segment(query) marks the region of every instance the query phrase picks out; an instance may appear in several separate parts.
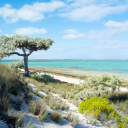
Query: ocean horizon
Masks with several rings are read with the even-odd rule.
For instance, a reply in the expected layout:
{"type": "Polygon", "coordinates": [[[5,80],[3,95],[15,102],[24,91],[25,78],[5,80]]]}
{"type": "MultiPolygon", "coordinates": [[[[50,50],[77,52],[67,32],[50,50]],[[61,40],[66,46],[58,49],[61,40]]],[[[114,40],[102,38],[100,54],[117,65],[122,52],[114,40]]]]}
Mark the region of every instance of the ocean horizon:
{"type": "MultiPolygon", "coordinates": [[[[125,76],[128,76],[128,60],[84,60],[78,59],[80,60],[72,59],[46,59],[48,60],[44,59],[31,59],[28,61],[28,65],[31,66],[50,67],[48,68],[59,68],[75,70],[86,71],[96,72],[103,73],[107,72],[108,73],[113,73],[125,76]]],[[[18,61],[18,59],[16,60],[9,59],[5,59],[1,61],[1,63],[6,64],[10,62],[18,61]]]]}

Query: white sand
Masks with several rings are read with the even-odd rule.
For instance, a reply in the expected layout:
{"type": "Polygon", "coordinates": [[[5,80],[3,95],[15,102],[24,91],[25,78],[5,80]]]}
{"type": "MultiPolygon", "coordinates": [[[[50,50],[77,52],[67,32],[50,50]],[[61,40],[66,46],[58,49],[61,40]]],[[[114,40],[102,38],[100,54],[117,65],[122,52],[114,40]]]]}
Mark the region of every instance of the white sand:
{"type": "MultiPolygon", "coordinates": [[[[95,125],[93,126],[90,124],[84,116],[84,115],[79,113],[78,111],[78,107],[77,107],[71,103],[68,102],[68,100],[62,98],[57,94],[52,93],[53,97],[57,97],[64,101],[69,106],[69,110],[67,111],[63,111],[62,115],[67,115],[68,113],[68,111],[73,111],[75,115],[77,115],[79,117],[79,121],[75,128],[104,128],[104,126],[102,126],[102,124],[97,120],[95,125]]],[[[59,127],[66,128],[73,128],[70,126],[70,122],[65,120],[64,118],[59,124],[53,123],[53,121],[52,121],[48,118],[47,117],[46,121],[43,122],[43,128],[61,128],[59,127]]],[[[36,120],[32,120],[35,121],[35,124],[37,128],[42,126],[42,124],[39,126],[36,125],[40,123],[36,120]]],[[[34,98],[37,100],[42,100],[41,98],[34,94],[34,98]]],[[[33,87],[36,88],[36,86],[31,83],[28,84],[33,88],[33,87]]],[[[47,105],[46,107],[49,112],[51,111],[51,110],[47,105]]],[[[38,91],[43,93],[38,93],[44,96],[44,92],[40,91],[38,91]]],[[[32,113],[31,115],[29,118],[30,120],[30,117],[32,117],[32,113]]]]}
{"type": "MultiPolygon", "coordinates": [[[[54,79],[60,80],[60,81],[74,84],[78,85],[84,82],[84,80],[79,79],[75,78],[62,76],[50,74],[51,73],[41,73],[37,72],[38,75],[44,74],[52,76],[54,79]]],[[[128,88],[124,87],[120,87],[119,90],[122,92],[128,92],[128,88]]],[[[24,70],[25,69],[21,69],[22,73],[24,70]]],[[[111,90],[111,88],[108,89],[111,90]]],[[[117,89],[116,91],[118,91],[117,89]]]]}
{"type": "Polygon", "coordinates": [[[84,81],[85,80],[81,80],[76,78],[67,77],[63,76],[55,75],[48,73],[41,73],[39,74],[44,74],[52,76],[54,79],[60,80],[60,81],[69,83],[76,84],[78,85],[84,81]]]}

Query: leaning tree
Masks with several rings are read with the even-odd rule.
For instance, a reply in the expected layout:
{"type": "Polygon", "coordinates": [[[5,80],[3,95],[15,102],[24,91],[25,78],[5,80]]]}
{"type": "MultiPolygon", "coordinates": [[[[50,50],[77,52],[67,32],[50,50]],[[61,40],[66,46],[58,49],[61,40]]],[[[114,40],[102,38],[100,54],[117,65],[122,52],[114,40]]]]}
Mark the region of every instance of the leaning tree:
{"type": "Polygon", "coordinates": [[[28,61],[28,56],[32,54],[34,51],[43,50],[47,50],[54,41],[48,38],[49,39],[44,38],[36,37],[38,38],[33,38],[26,36],[20,35],[17,35],[9,37],[7,36],[0,36],[0,54],[9,55],[7,56],[13,55],[15,54],[19,56],[23,56],[24,60],[24,65],[25,65],[24,67],[26,76],[29,76],[28,61]],[[22,50],[22,53],[20,53],[15,50],[20,49],[22,50]]]}

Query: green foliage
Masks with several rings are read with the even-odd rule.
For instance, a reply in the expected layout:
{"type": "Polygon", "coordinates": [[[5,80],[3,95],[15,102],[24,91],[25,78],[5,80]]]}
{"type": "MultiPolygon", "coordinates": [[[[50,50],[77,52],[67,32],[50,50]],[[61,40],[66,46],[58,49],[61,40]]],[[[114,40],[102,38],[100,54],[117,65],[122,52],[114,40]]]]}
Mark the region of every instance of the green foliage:
{"type": "Polygon", "coordinates": [[[37,101],[33,100],[29,102],[29,105],[31,113],[33,113],[35,115],[39,115],[40,112],[43,104],[41,101],[37,101]]]}
{"type": "Polygon", "coordinates": [[[56,98],[54,103],[54,107],[58,110],[61,110],[59,109],[64,110],[65,110],[69,108],[66,103],[66,102],[61,99],[57,97],[56,98]]]}
{"type": "Polygon", "coordinates": [[[123,81],[119,76],[113,75],[113,76],[110,81],[110,85],[111,85],[113,93],[116,89],[117,88],[118,88],[123,85],[123,81]]]}
{"type": "Polygon", "coordinates": [[[51,109],[54,107],[54,100],[52,94],[50,92],[49,99],[49,105],[51,109]]]}
{"type": "Polygon", "coordinates": [[[5,65],[1,64],[0,65],[0,90],[5,91],[3,92],[8,92],[15,95],[18,95],[18,93],[25,92],[29,89],[28,88],[27,84],[24,79],[25,78],[21,77],[17,72],[16,74],[16,70],[9,67],[5,65]]]}
{"type": "Polygon", "coordinates": [[[33,38],[26,36],[19,35],[15,35],[13,36],[0,36],[0,54],[5,55],[9,55],[13,53],[15,54],[14,52],[17,48],[21,49],[24,48],[24,51],[29,50],[30,52],[33,51],[42,50],[42,49],[46,50],[51,46],[49,45],[53,45],[51,44],[55,42],[54,41],[50,39],[41,38],[37,37],[38,38],[33,38]]]}
{"type": "MultiPolygon", "coordinates": [[[[59,94],[59,96],[63,97],[69,100],[69,102],[70,102],[76,105],[80,103],[87,98],[84,97],[88,97],[88,99],[92,97],[105,97],[112,101],[114,104],[115,107],[115,103],[116,104],[120,107],[116,109],[114,109],[115,113],[114,117],[115,116],[118,117],[118,120],[122,120],[123,116],[122,111],[123,110],[125,114],[127,111],[128,102],[124,102],[127,101],[127,95],[125,94],[120,94],[115,96],[115,93],[117,92],[112,92],[108,91],[108,88],[113,86],[110,84],[112,79],[115,79],[113,75],[103,74],[103,75],[90,78],[88,78],[86,79],[84,84],[79,85],[79,86],[67,83],[63,83],[58,81],[59,82],[53,83],[55,82],[49,82],[45,83],[43,82],[39,82],[33,79],[31,80],[33,81],[35,85],[42,85],[42,91],[47,92],[47,94],[51,93],[55,93],[59,94]],[[90,81],[88,85],[87,83],[88,79],[90,81]],[[116,111],[119,109],[120,111],[121,112],[116,111]],[[120,116],[122,113],[122,117],[120,117],[120,116]],[[118,114],[119,112],[120,114],[120,115],[118,114]],[[91,88],[90,86],[91,84],[91,88]]],[[[101,112],[97,113],[99,114],[96,118],[95,113],[93,113],[90,115],[89,116],[89,112],[84,112],[85,116],[87,113],[89,121],[90,120],[93,125],[97,119],[98,118],[99,118],[99,115],[103,115],[101,114],[105,112],[101,112]]],[[[117,76],[121,81],[121,86],[123,86],[127,84],[127,81],[125,81],[119,77],[117,76]]],[[[56,102],[54,102],[53,106],[57,109],[60,109],[59,101],[57,105],[56,102]]],[[[112,114],[109,115],[105,114],[106,116],[102,118],[108,119],[111,119],[113,118],[112,114]]],[[[58,101],[56,100],[58,99],[54,100],[54,101],[58,101]]],[[[112,104],[108,104],[111,105],[113,106],[112,104]]],[[[117,120],[115,119],[113,119],[113,120],[117,120]]],[[[118,93],[120,93],[119,91],[118,93]]],[[[100,102],[99,103],[100,105],[100,102]]]]}
{"type": "Polygon", "coordinates": [[[15,124],[15,128],[16,127],[22,126],[21,125],[23,122],[25,114],[26,116],[26,111],[22,113],[21,113],[17,119],[15,124]]]}
{"type": "Polygon", "coordinates": [[[69,111],[67,116],[66,119],[71,122],[71,126],[74,127],[75,127],[79,120],[78,114],[77,116],[74,112],[73,114],[73,112],[69,111]]]}
{"type": "Polygon", "coordinates": [[[6,96],[5,97],[2,93],[1,95],[0,100],[0,111],[7,112],[9,109],[11,102],[10,98],[6,96]]]}
{"type": "Polygon", "coordinates": [[[0,54],[3,56],[7,56],[9,52],[10,54],[11,50],[13,52],[15,50],[16,50],[15,42],[13,41],[12,37],[4,36],[0,36],[0,54]]]}
{"type": "Polygon", "coordinates": [[[113,104],[109,104],[109,101],[105,98],[100,98],[102,97],[96,98],[98,97],[93,97],[89,99],[88,97],[85,101],[84,100],[81,104],[80,102],[79,109],[80,113],[84,113],[86,111],[90,113],[88,114],[95,114],[96,117],[98,117],[100,113],[100,112],[104,112],[108,115],[110,112],[114,112],[114,108],[113,104]]]}
{"type": "Polygon", "coordinates": [[[47,111],[45,107],[42,107],[40,112],[39,115],[39,119],[42,120],[46,118],[47,116],[47,111]]]}
{"type": "Polygon", "coordinates": [[[104,113],[105,115],[105,119],[108,120],[112,120],[112,119],[117,121],[117,127],[120,128],[122,125],[124,128],[126,127],[126,123],[128,120],[127,118],[121,118],[117,112],[115,110],[113,104],[110,104],[108,100],[105,98],[97,97],[99,98],[95,97],[91,97],[93,98],[88,99],[90,98],[86,98],[86,100],[81,103],[80,102],[79,109],[80,113],[88,113],[90,115],[94,115],[97,119],[98,117],[100,114],[100,113],[104,113]]]}
{"type": "Polygon", "coordinates": [[[11,62],[7,64],[9,67],[16,68],[24,68],[24,62],[20,60],[21,61],[11,62]]]}
{"type": "Polygon", "coordinates": [[[56,121],[54,122],[59,123],[62,119],[62,114],[58,111],[52,111],[51,114],[51,120],[56,121]]]}
{"type": "Polygon", "coordinates": [[[52,76],[44,74],[45,75],[37,75],[33,77],[38,81],[46,83],[50,82],[54,83],[52,82],[59,82],[59,80],[54,79],[52,76]]]}

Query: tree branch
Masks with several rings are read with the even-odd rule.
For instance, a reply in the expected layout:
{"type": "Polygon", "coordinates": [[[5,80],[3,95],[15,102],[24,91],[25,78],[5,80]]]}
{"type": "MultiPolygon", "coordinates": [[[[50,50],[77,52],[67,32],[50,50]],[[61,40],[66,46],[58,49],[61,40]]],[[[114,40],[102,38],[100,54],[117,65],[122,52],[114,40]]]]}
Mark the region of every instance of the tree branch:
{"type": "Polygon", "coordinates": [[[24,54],[26,54],[25,51],[24,47],[22,47],[22,50],[24,54]]]}
{"type": "Polygon", "coordinates": [[[10,55],[16,54],[20,56],[24,56],[26,54],[21,54],[17,52],[14,52],[7,54],[10,55]]]}
{"type": "Polygon", "coordinates": [[[31,53],[32,55],[33,50],[32,50],[27,54],[28,57],[31,53]]]}

